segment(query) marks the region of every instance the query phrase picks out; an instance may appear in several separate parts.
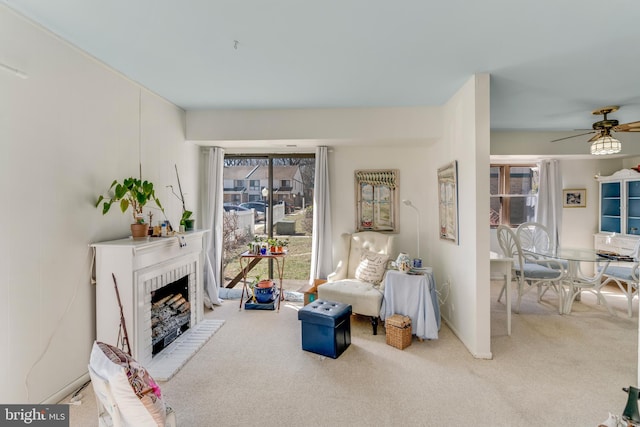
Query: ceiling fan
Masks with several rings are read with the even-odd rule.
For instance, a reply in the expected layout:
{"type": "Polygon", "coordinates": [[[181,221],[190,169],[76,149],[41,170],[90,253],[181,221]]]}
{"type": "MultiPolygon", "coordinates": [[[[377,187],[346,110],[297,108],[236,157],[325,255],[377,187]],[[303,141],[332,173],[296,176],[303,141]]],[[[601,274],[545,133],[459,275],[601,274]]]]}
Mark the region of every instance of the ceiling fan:
{"type": "Polygon", "coordinates": [[[621,142],[611,135],[612,132],[640,132],[640,121],[632,122],[623,124],[619,124],[618,120],[612,119],[608,119],[607,115],[618,110],[620,106],[607,106],[592,111],[592,115],[602,115],[603,119],[592,124],[593,130],[585,133],[557,139],[550,142],[556,142],[572,138],[592,134],[596,134],[587,141],[592,143],[591,148],[591,154],[599,155],[606,154],[613,154],[621,151],[621,142]]]}

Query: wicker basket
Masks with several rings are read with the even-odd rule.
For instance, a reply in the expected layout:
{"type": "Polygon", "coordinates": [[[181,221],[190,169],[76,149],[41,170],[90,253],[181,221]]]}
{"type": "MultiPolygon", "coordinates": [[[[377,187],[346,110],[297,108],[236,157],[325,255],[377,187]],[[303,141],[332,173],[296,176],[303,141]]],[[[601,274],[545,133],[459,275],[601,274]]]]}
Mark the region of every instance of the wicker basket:
{"type": "Polygon", "coordinates": [[[409,317],[395,314],[385,320],[386,336],[386,344],[390,345],[401,350],[411,345],[412,337],[411,319],[409,317]]]}

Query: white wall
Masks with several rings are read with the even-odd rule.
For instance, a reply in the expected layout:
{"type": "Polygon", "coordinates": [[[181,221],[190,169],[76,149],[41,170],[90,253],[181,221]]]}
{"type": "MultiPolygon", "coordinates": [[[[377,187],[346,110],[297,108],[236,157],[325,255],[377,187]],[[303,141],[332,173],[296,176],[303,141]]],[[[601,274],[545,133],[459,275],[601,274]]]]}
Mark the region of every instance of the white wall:
{"type": "Polygon", "coordinates": [[[138,174],[138,164],[142,163],[144,178],[154,181],[159,198],[166,206],[170,218],[177,225],[180,209],[179,202],[167,192],[165,185],[175,184],[174,162],[178,164],[185,192],[196,195],[197,149],[184,143],[184,112],[147,91],[14,13],[0,5],[0,28],[7,37],[0,37],[1,61],[26,72],[30,77],[24,80],[0,70],[0,189],[5,202],[1,220],[5,232],[0,244],[0,359],[0,403],[32,403],[58,400],[63,389],[72,390],[85,377],[90,350],[95,334],[95,291],[90,282],[90,243],[129,235],[130,216],[115,212],[103,216],[94,206],[97,195],[107,190],[112,180],[138,174]],[[139,107],[140,98],[142,111],[140,122],[139,107]]]}
{"type": "MultiPolygon", "coordinates": [[[[354,171],[360,169],[399,169],[399,200],[410,199],[420,212],[422,221],[420,241],[421,255],[424,265],[429,266],[431,261],[426,255],[428,242],[425,219],[433,214],[433,207],[429,202],[429,182],[435,178],[435,171],[427,167],[430,151],[427,146],[400,146],[370,147],[366,149],[352,146],[336,146],[331,150],[329,160],[332,216],[333,240],[338,241],[342,233],[353,233],[356,229],[355,194],[354,171]]],[[[417,249],[417,223],[415,210],[400,203],[399,212],[399,232],[396,238],[396,250],[406,252],[415,257],[417,249]]],[[[338,264],[340,254],[334,253],[334,266],[338,264]]]]}
{"type": "Polygon", "coordinates": [[[629,157],[631,158],[626,158],[622,160],[623,166],[621,167],[626,168],[634,168],[640,166],[640,157],[629,157]]]}
{"type": "MultiPolygon", "coordinates": [[[[191,111],[187,112],[187,139],[191,141],[210,142],[232,141],[289,140],[337,141],[353,140],[366,141],[369,146],[373,141],[416,140],[419,145],[424,138],[439,138],[441,109],[437,107],[397,107],[395,108],[345,108],[323,109],[271,110],[213,110],[191,111]]],[[[238,144],[233,144],[232,148],[237,148],[238,144]]]]}
{"type": "Polygon", "coordinates": [[[429,203],[434,208],[427,221],[429,249],[437,282],[450,282],[449,297],[441,309],[446,322],[475,357],[491,358],[490,338],[489,263],[488,255],[489,235],[487,224],[489,182],[489,75],[479,75],[470,79],[445,106],[444,121],[444,137],[433,149],[429,158],[429,169],[434,170],[454,160],[458,160],[459,245],[438,238],[437,187],[435,177],[428,187],[434,189],[429,203]]]}

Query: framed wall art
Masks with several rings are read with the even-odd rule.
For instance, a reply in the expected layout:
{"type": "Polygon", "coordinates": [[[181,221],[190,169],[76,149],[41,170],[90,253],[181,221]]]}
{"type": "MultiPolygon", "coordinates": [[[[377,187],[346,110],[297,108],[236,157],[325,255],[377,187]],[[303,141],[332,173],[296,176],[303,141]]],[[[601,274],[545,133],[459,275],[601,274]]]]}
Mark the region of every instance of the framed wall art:
{"type": "Polygon", "coordinates": [[[568,208],[586,207],[586,189],[563,189],[563,207],[568,208]]]}
{"type": "Polygon", "coordinates": [[[438,169],[438,185],[439,207],[439,235],[441,239],[451,241],[458,244],[458,206],[457,183],[457,161],[454,161],[438,169]]]}
{"type": "Polygon", "coordinates": [[[355,170],[356,211],[356,231],[398,232],[398,221],[397,214],[399,207],[398,202],[399,186],[399,171],[395,169],[381,169],[377,170],[355,170]]]}

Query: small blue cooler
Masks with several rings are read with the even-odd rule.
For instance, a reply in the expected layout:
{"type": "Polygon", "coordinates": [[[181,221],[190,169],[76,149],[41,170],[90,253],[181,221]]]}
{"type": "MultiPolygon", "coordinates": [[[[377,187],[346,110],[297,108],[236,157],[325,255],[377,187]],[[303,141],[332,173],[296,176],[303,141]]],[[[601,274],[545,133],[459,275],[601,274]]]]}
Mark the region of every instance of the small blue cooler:
{"type": "Polygon", "coordinates": [[[343,353],[350,344],[350,318],[352,311],[351,305],[342,303],[323,300],[317,300],[308,304],[298,311],[298,319],[301,320],[302,338],[302,349],[308,351],[330,357],[335,359],[343,353]]]}

